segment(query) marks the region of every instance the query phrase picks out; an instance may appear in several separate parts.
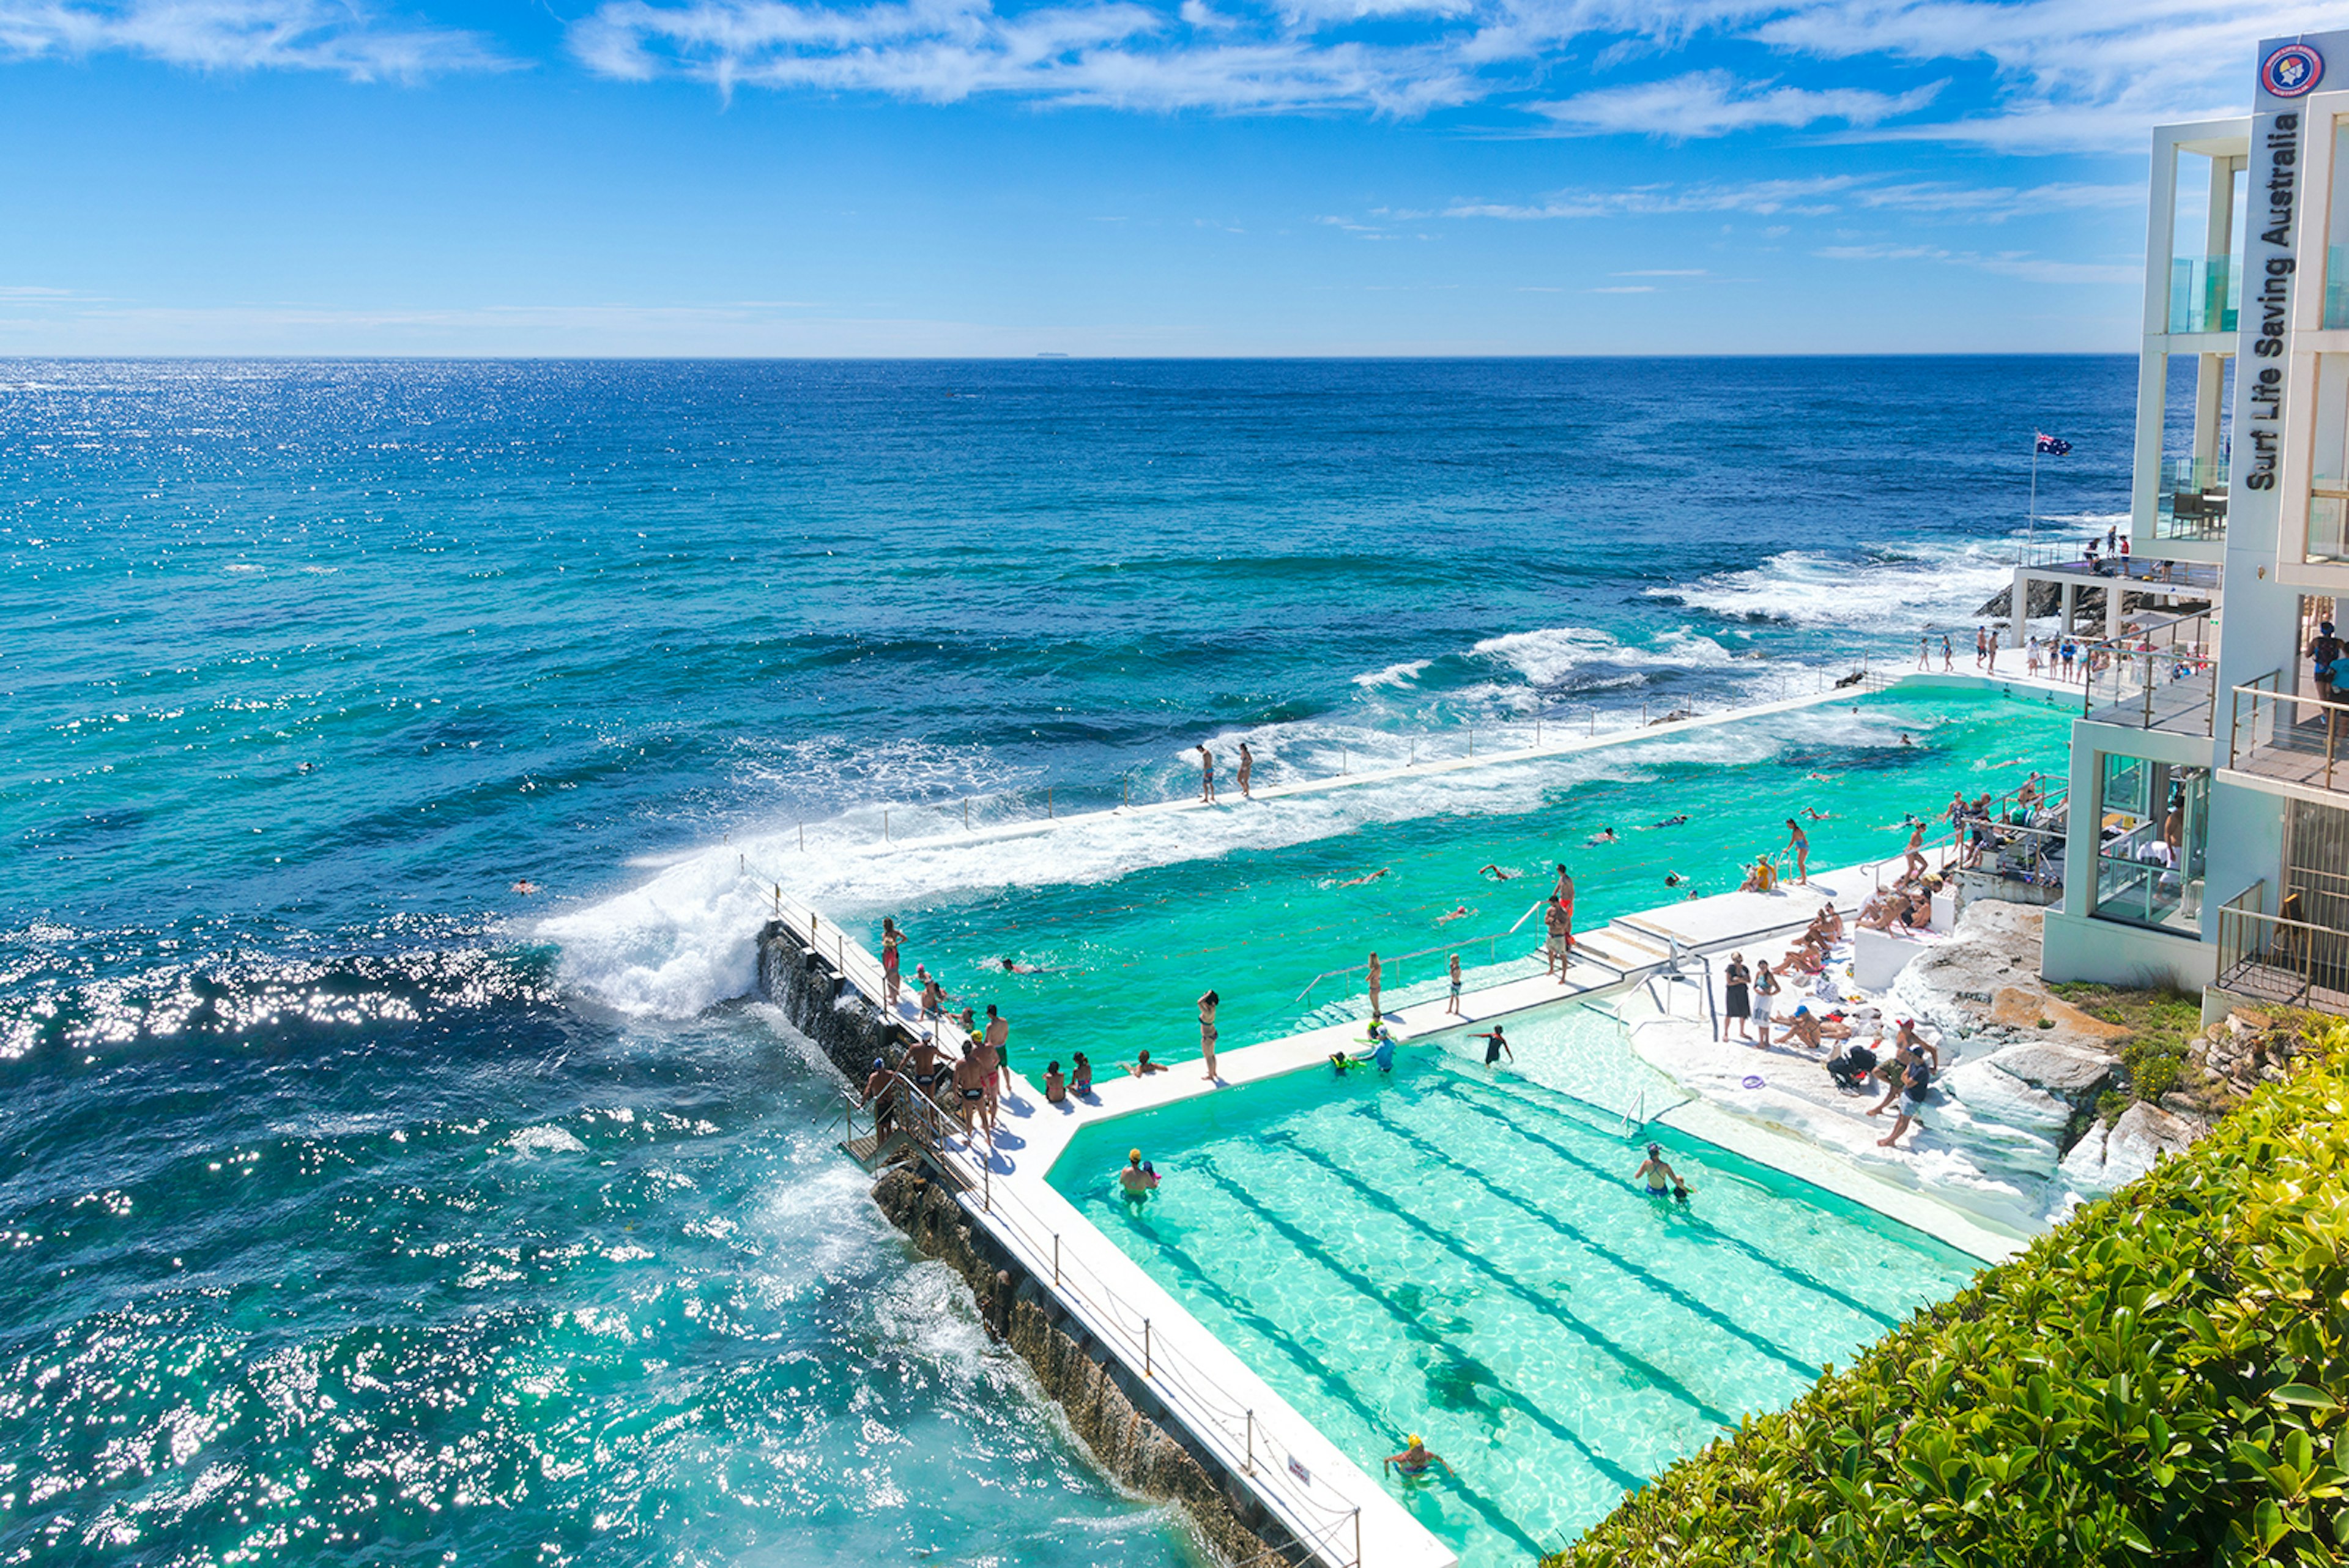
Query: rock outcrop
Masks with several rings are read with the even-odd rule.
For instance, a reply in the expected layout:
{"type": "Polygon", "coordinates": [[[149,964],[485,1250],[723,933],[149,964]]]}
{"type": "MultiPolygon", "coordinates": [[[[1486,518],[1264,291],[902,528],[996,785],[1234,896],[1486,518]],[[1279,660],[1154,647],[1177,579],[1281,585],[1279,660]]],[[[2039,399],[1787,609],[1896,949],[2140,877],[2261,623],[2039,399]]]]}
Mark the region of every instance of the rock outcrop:
{"type": "Polygon", "coordinates": [[[2149,1103],[2133,1103],[2109,1126],[2094,1123],[2063,1159],[2061,1170],[2069,1187],[2081,1198],[2102,1196],[2148,1172],[2158,1158],[2182,1152],[2209,1128],[2199,1119],[2175,1115],[2149,1103]]]}

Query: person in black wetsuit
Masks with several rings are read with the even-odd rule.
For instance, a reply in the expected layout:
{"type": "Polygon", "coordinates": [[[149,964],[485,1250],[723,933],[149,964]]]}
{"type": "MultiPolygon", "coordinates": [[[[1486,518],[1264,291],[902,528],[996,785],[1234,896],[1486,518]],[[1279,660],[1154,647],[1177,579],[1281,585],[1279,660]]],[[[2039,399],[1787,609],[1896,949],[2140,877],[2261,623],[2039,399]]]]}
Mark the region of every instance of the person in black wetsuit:
{"type": "Polygon", "coordinates": [[[1494,1066],[1505,1054],[1513,1064],[1514,1054],[1506,1040],[1502,1024],[1496,1023],[1494,1030],[1469,1037],[1485,1039],[1487,1043],[1484,1061],[1487,1067],[1494,1066]]]}

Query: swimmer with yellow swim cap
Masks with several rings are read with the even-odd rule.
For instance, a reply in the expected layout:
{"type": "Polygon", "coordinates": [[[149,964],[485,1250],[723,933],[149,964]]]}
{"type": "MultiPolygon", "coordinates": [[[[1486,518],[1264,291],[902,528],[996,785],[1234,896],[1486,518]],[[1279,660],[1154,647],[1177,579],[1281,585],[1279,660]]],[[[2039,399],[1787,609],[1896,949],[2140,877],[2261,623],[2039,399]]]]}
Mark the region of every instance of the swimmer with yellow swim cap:
{"type": "Polygon", "coordinates": [[[1120,1170],[1119,1179],[1123,1189],[1129,1198],[1140,1198],[1158,1188],[1160,1178],[1153,1168],[1143,1160],[1141,1150],[1137,1147],[1130,1151],[1128,1165],[1120,1170]]]}
{"type": "Polygon", "coordinates": [[[1431,1465],[1441,1466],[1447,1475],[1457,1476],[1447,1462],[1425,1446],[1419,1434],[1410,1434],[1407,1438],[1405,1449],[1401,1453],[1390,1456],[1382,1462],[1382,1471],[1392,1467],[1408,1478],[1424,1474],[1431,1465]]]}

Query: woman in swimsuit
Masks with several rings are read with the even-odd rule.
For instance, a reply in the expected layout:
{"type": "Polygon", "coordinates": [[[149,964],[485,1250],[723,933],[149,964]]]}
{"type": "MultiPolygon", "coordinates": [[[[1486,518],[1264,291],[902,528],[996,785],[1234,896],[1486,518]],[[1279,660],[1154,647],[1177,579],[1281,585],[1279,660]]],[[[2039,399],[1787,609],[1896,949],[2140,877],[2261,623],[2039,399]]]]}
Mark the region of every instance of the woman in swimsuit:
{"type": "Polygon", "coordinates": [[[894,1009],[897,1004],[900,987],[900,950],[905,936],[895,925],[894,919],[885,917],[881,939],[885,997],[885,1005],[894,1009]]]}
{"type": "Polygon", "coordinates": [[[1092,1068],[1084,1052],[1078,1052],[1073,1054],[1073,1075],[1071,1086],[1073,1094],[1080,1098],[1087,1097],[1092,1093],[1092,1068]]]}
{"type": "Polygon", "coordinates": [[[1198,1017],[1202,1054],[1206,1069],[1205,1077],[1211,1082],[1216,1078],[1216,1044],[1218,1033],[1216,1020],[1219,1001],[1219,994],[1211,989],[1198,999],[1198,1017]]]}
{"type": "Polygon", "coordinates": [[[1408,1477],[1423,1476],[1432,1465],[1441,1466],[1447,1475],[1457,1476],[1447,1462],[1425,1446],[1417,1434],[1408,1436],[1406,1449],[1401,1453],[1388,1457],[1382,1463],[1382,1471],[1391,1468],[1408,1477]]]}

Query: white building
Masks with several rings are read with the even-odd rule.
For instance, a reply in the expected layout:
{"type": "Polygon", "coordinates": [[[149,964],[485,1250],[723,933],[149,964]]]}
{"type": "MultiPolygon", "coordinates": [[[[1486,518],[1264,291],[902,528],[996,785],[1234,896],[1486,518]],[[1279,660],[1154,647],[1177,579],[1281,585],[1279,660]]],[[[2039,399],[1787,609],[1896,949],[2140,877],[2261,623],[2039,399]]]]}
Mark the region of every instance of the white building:
{"type": "Polygon", "coordinates": [[[2159,127],[2154,140],[2129,556],[2122,576],[2106,564],[2026,559],[2016,574],[2018,606],[2033,582],[2060,585],[2068,616],[2084,592],[2102,589],[2103,613],[2084,633],[2111,639],[2116,666],[2075,728],[2064,904],[2047,919],[2046,976],[2130,983],[2167,975],[2180,983],[2349,1007],[2349,711],[2321,701],[2308,649],[2349,592],[2349,31],[2266,41],[2258,51],[2256,111],[2246,119],[2159,127]]]}

